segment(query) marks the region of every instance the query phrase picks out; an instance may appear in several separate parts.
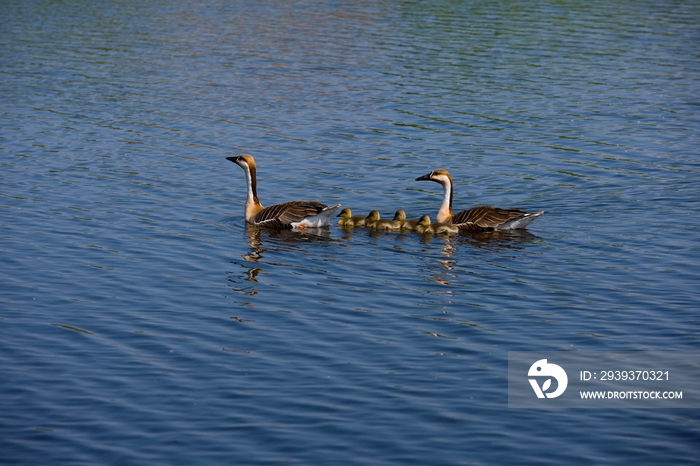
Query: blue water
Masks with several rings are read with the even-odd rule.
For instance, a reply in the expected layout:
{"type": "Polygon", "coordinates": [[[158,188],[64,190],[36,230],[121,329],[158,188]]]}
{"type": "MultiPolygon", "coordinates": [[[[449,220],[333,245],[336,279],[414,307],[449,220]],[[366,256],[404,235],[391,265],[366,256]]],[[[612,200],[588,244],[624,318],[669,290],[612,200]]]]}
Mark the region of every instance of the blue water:
{"type": "Polygon", "coordinates": [[[700,448],[700,413],[694,409],[520,410],[507,408],[507,351],[699,350],[700,346],[700,217],[700,5],[696,2],[488,2],[164,1],[140,2],[8,0],[0,10],[0,464],[479,464],[696,464],[700,448]],[[243,210],[246,192],[244,173],[224,157],[244,153],[257,158],[261,203],[311,198],[364,213],[377,208],[385,218],[401,207],[412,217],[436,213],[443,195],[438,184],[412,181],[436,168],[447,168],[455,179],[455,210],[483,204],[547,211],[524,232],[425,239],[416,235],[330,229],[322,233],[268,232],[244,227],[243,210]]]}

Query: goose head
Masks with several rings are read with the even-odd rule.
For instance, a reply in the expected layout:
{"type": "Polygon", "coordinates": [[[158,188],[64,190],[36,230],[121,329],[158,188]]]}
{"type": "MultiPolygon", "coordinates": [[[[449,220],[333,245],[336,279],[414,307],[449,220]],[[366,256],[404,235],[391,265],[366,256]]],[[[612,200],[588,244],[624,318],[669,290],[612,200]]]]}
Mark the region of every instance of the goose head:
{"type": "Polygon", "coordinates": [[[424,215],[419,218],[417,225],[424,227],[428,227],[431,225],[431,221],[429,216],[428,215],[424,215]]]}
{"type": "Polygon", "coordinates": [[[378,221],[380,219],[380,215],[379,211],[375,210],[372,210],[366,218],[367,221],[370,222],[378,221]]]}
{"type": "Polygon", "coordinates": [[[351,209],[347,208],[345,208],[341,210],[341,211],[337,216],[337,217],[341,217],[344,219],[350,219],[352,215],[352,213],[351,209]]]}
{"type": "Polygon", "coordinates": [[[451,177],[448,171],[443,169],[436,169],[429,173],[420,177],[416,178],[416,181],[425,181],[427,180],[437,182],[443,185],[449,184],[453,183],[451,177]]]}
{"type": "Polygon", "coordinates": [[[226,159],[240,166],[241,168],[246,169],[255,170],[256,166],[254,158],[251,155],[243,154],[244,155],[238,156],[227,157],[226,159]]]}
{"type": "Polygon", "coordinates": [[[406,220],[406,216],[405,211],[400,209],[401,210],[397,210],[393,219],[395,221],[400,221],[402,222],[406,220]]]}

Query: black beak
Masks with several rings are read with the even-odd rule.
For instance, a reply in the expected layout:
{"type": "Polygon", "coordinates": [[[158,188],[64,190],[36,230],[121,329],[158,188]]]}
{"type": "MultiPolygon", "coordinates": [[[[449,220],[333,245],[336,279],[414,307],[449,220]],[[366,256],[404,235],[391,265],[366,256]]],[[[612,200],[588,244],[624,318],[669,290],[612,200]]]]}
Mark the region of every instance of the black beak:
{"type": "Polygon", "coordinates": [[[232,157],[226,157],[226,159],[234,163],[238,164],[238,157],[234,156],[230,156],[232,157]]]}
{"type": "Polygon", "coordinates": [[[417,181],[431,180],[431,178],[432,172],[425,175],[419,177],[414,180],[417,181]]]}

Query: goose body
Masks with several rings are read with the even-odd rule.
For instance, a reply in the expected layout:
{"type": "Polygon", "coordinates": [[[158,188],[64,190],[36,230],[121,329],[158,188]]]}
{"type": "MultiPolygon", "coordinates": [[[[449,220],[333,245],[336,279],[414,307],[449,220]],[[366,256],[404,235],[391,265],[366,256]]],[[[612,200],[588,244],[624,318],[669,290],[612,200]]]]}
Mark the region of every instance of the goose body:
{"type": "Polygon", "coordinates": [[[337,217],[341,217],[338,223],[339,226],[347,228],[357,227],[361,227],[365,226],[366,216],[352,216],[352,211],[348,208],[343,208],[337,217]]]}
{"type": "Polygon", "coordinates": [[[393,221],[389,220],[381,219],[380,214],[377,210],[372,210],[366,218],[365,226],[370,229],[380,231],[391,231],[395,229],[393,221]]]}
{"type": "Polygon", "coordinates": [[[245,218],[247,222],[256,226],[279,229],[325,227],[329,225],[331,216],[341,204],[329,206],[317,201],[294,201],[273,205],[266,208],[261,205],[257,195],[256,163],[253,157],[249,155],[242,155],[238,157],[227,157],[228,160],[240,166],[246,172],[248,191],[245,207],[245,218]]]}
{"type": "Polygon", "coordinates": [[[418,221],[416,225],[416,231],[422,234],[437,234],[454,235],[459,233],[459,229],[458,226],[448,223],[438,223],[432,224],[428,215],[423,215],[418,221]]]}
{"type": "Polygon", "coordinates": [[[418,220],[413,219],[409,220],[406,219],[406,215],[405,211],[401,210],[397,210],[394,217],[394,221],[398,223],[398,229],[406,231],[415,231],[418,220]]]}
{"type": "Polygon", "coordinates": [[[530,213],[517,209],[505,209],[488,206],[479,206],[454,214],[452,213],[453,184],[452,179],[448,171],[443,169],[438,169],[416,179],[416,181],[430,180],[439,183],[443,186],[444,198],[437,215],[437,223],[450,223],[458,227],[460,231],[481,231],[498,230],[519,229],[524,228],[535,219],[542,215],[544,211],[530,213]]]}

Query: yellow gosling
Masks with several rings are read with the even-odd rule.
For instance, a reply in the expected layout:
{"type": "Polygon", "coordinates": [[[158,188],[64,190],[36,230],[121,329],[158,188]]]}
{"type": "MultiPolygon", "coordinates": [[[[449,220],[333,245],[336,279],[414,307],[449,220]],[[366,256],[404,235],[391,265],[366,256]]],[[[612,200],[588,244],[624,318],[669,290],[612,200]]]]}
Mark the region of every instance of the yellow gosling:
{"type": "Polygon", "coordinates": [[[406,220],[406,214],[404,210],[397,210],[394,217],[394,221],[398,223],[400,230],[405,231],[415,231],[418,220],[416,219],[406,220]]]}
{"type": "Polygon", "coordinates": [[[416,231],[422,234],[454,235],[459,233],[459,228],[454,225],[446,223],[439,223],[431,224],[429,216],[425,215],[420,217],[416,226],[416,231]]]}
{"type": "Polygon", "coordinates": [[[394,230],[392,221],[388,220],[384,220],[380,218],[380,213],[376,210],[372,210],[366,218],[365,226],[370,229],[378,231],[390,231],[394,230]]]}
{"type": "Polygon", "coordinates": [[[345,228],[360,227],[365,226],[366,217],[362,216],[352,216],[352,211],[348,208],[343,208],[337,217],[341,217],[338,223],[338,225],[345,228]]]}

